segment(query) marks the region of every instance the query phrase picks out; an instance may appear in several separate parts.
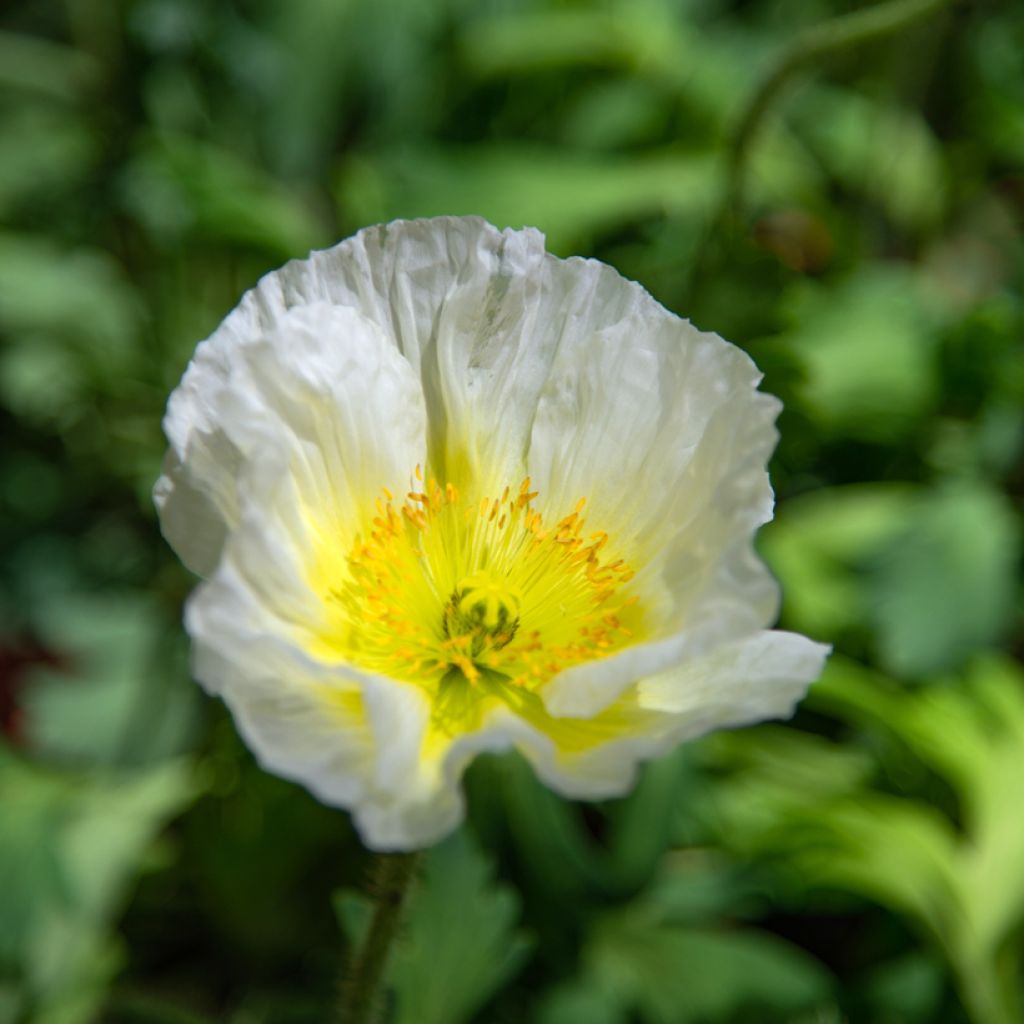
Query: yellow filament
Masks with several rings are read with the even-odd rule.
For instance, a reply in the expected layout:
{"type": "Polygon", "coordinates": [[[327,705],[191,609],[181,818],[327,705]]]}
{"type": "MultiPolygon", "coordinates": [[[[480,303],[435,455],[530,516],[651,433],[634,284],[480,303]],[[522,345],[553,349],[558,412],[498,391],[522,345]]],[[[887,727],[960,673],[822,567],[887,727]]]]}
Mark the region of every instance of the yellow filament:
{"type": "Polygon", "coordinates": [[[585,532],[585,498],[580,498],[573,511],[547,526],[528,477],[517,488],[503,487],[496,498],[464,495],[456,486],[427,479],[418,465],[414,475],[422,490],[410,490],[400,505],[386,488],[372,504],[373,512],[343,560],[329,550],[318,564],[315,581],[327,600],[328,617],[317,638],[331,653],[365,669],[426,687],[436,694],[456,677],[474,685],[484,674],[505,684],[535,690],[565,668],[604,657],[634,641],[643,624],[638,598],[628,592],[634,572],[618,551],[607,559],[603,551],[613,543],[605,530],[585,532]]]}

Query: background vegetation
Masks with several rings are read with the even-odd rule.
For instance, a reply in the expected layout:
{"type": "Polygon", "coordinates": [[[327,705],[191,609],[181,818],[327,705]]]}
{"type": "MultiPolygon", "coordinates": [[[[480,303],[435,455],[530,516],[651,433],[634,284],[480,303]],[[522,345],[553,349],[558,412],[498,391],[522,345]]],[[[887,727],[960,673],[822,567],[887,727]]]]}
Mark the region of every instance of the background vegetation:
{"type": "Polygon", "coordinates": [[[298,1024],[325,1021],[348,942],[366,918],[359,890],[367,863],[345,817],[255,767],[223,709],[190,682],[179,607],[193,582],[159,538],[149,495],[164,447],[159,416],[193,349],[262,272],[373,222],[401,216],[478,213],[501,225],[539,225],[557,254],[595,254],[644,284],[667,306],[749,349],[786,405],[773,473],[780,510],[761,547],[786,588],[783,624],[836,644],[836,656],[793,722],[711,737],[649,767],[631,798],[598,806],[569,805],[543,790],[515,759],[484,761],[471,771],[472,822],[430,857],[394,973],[399,1024],[715,1024],[719,1022],[1013,1024],[1020,1022],[1024,904],[1024,682],[1019,565],[1024,468],[1024,72],[1024,7],[1013,2],[961,3],[808,67],[776,98],[746,157],[742,204],[720,217],[730,140],[745,103],[801,30],[858,6],[850,0],[223,0],[22,0],[8,4],[0,44],[0,538],[0,1023],[298,1024]]]}

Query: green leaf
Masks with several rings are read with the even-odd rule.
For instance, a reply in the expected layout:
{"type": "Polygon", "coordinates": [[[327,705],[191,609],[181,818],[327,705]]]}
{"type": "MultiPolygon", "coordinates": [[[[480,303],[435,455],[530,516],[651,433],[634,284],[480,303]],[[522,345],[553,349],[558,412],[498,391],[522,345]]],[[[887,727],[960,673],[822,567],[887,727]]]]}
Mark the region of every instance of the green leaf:
{"type": "Polygon", "coordinates": [[[805,377],[799,393],[816,421],[830,431],[875,442],[891,443],[905,434],[925,414],[932,410],[938,394],[936,367],[936,330],[939,313],[912,272],[892,264],[863,270],[834,286],[802,284],[794,293],[789,314],[796,327],[784,336],[784,344],[803,362],[805,377]]]}
{"type": "Polygon", "coordinates": [[[475,73],[485,75],[534,72],[541,68],[586,65],[632,67],[641,67],[648,73],[675,74],[679,59],[688,52],[682,21],[670,16],[668,10],[649,4],[605,9],[584,7],[519,12],[475,19],[463,32],[460,40],[463,59],[475,73]]]}
{"type": "MultiPolygon", "coordinates": [[[[386,13],[371,6],[333,0],[295,0],[283,8],[269,8],[268,39],[273,38],[273,52],[280,64],[278,72],[288,83],[288,88],[274,88],[267,91],[265,123],[259,126],[278,170],[306,176],[318,173],[335,152],[336,126],[346,114],[344,106],[348,84],[340,68],[359,74],[364,70],[353,66],[362,58],[368,58],[366,72],[376,72],[381,81],[395,81],[388,73],[387,61],[399,61],[407,55],[394,53],[394,45],[383,52],[381,46],[365,36],[365,28],[358,23],[357,14],[387,22],[401,17],[391,3],[386,13]]],[[[412,74],[422,84],[423,75],[412,74]]]]}
{"type": "Polygon", "coordinates": [[[88,345],[88,354],[95,365],[105,372],[122,372],[130,366],[132,344],[139,309],[135,295],[121,268],[106,253],[93,249],[72,249],[39,236],[7,233],[0,237],[0,325],[12,334],[28,333],[74,338],[88,345]]]}
{"type": "Polygon", "coordinates": [[[586,953],[588,977],[601,979],[601,985],[627,1000],[649,1024],[687,1024],[692,1021],[725,1021],[742,1008],[770,1009],[790,1013],[813,1007],[828,997],[830,985],[826,972],[812,957],[773,936],[749,931],[732,931],[665,925],[629,910],[620,915],[609,916],[597,929],[593,943],[586,953]]]}
{"type": "MultiPolygon", "coordinates": [[[[656,908],[659,919],[667,924],[710,926],[718,921],[744,917],[747,910],[756,905],[756,885],[742,863],[736,863],[720,850],[712,846],[677,848],[663,857],[639,901],[656,908]]],[[[691,808],[691,814],[700,813],[691,808]]]]}
{"type": "Polygon", "coordinates": [[[864,571],[874,556],[907,524],[917,490],[910,484],[866,484],[820,490],[787,502],[779,516],[764,528],[758,541],[765,559],[783,583],[785,624],[821,637],[835,637],[840,631],[862,624],[869,612],[863,581],[864,571]]]}
{"type": "Polygon", "coordinates": [[[986,18],[971,36],[971,59],[977,78],[977,85],[967,98],[970,122],[989,150],[1014,167],[1024,161],[1024,87],[1021,80],[1019,58],[1024,41],[1024,21],[1019,8],[1006,8],[1001,17],[986,18]]]}
{"type": "Polygon", "coordinates": [[[23,1001],[21,995],[16,986],[7,982],[0,981],[0,1024],[14,1024],[23,1019],[23,1001]]]}
{"type": "Polygon", "coordinates": [[[555,794],[538,780],[531,766],[517,753],[480,761],[474,765],[467,779],[471,807],[489,802],[501,816],[510,841],[516,849],[530,879],[551,905],[564,908],[566,914],[584,905],[597,894],[605,895],[617,888],[618,880],[608,876],[606,856],[582,824],[577,807],[555,794]],[[501,803],[486,795],[501,793],[501,803]]]}
{"type": "Polygon", "coordinates": [[[853,791],[872,774],[872,758],[859,748],[814,734],[796,730],[784,725],[764,724],[755,730],[717,733],[707,737],[704,753],[719,767],[730,766],[735,770],[746,771],[783,789],[792,789],[812,798],[828,797],[853,791]]]}
{"type": "Polygon", "coordinates": [[[137,298],[120,267],[106,254],[95,249],[73,248],[38,236],[9,233],[0,235],[0,329],[13,340],[0,355],[0,396],[16,414],[69,421],[100,382],[122,381],[139,373],[139,352],[134,346],[139,310],[137,298]]]}
{"type": "Polygon", "coordinates": [[[83,49],[52,42],[39,36],[0,31],[0,84],[52,99],[71,102],[78,101],[104,79],[103,63],[83,49]]]}
{"type": "Polygon", "coordinates": [[[510,143],[461,148],[407,150],[349,160],[335,194],[345,220],[354,223],[395,218],[458,214],[479,214],[499,226],[537,226],[548,235],[551,249],[565,251],[597,230],[618,226],[638,217],[661,213],[704,216],[716,194],[716,171],[711,154],[649,153],[635,157],[596,158],[574,152],[510,143]]]}
{"type": "Polygon", "coordinates": [[[670,116],[671,108],[668,99],[649,83],[628,79],[616,80],[598,83],[586,91],[567,113],[563,136],[567,144],[573,148],[608,150],[658,139],[662,132],[665,119],[670,116]]]}
{"type": "Polygon", "coordinates": [[[911,510],[906,526],[879,555],[867,589],[883,667],[899,675],[925,675],[954,667],[975,651],[1000,640],[1014,611],[1015,569],[1020,549],[1019,527],[1011,505],[1001,494],[981,484],[964,483],[946,486],[923,497],[911,510]]]}
{"type": "Polygon", "coordinates": [[[166,821],[182,810],[198,791],[188,766],[175,761],[128,775],[67,776],[45,772],[17,759],[0,747],[0,873],[6,881],[4,901],[0,901],[0,956],[22,981],[22,990],[39,1012],[39,1019],[71,1024],[92,1019],[102,992],[121,961],[120,947],[109,929],[144,853],[166,821]]]}
{"type": "Polygon", "coordinates": [[[42,669],[32,672],[23,700],[27,735],[34,751],[64,763],[100,765],[150,763],[183,752],[192,729],[199,691],[188,681],[185,663],[169,662],[179,672],[168,671],[168,660],[161,644],[166,624],[154,601],[137,592],[107,593],[88,595],[68,595],[47,600],[45,619],[37,626],[49,645],[67,661],[62,669],[42,669]]]}
{"type": "Polygon", "coordinates": [[[830,172],[843,184],[879,204],[894,222],[904,227],[919,229],[934,225],[944,214],[948,189],[945,161],[939,142],[921,114],[910,108],[903,108],[848,90],[818,85],[807,90],[797,107],[796,118],[799,128],[822,158],[830,172]]]}
{"type": "Polygon", "coordinates": [[[557,987],[546,995],[541,1004],[537,1016],[538,1024],[629,1024],[631,1019],[628,1006],[616,994],[604,991],[596,979],[583,977],[557,987]]]}
{"type": "Polygon", "coordinates": [[[1010,812],[1024,786],[1024,673],[1007,659],[987,658],[976,661],[962,679],[935,682],[921,691],[907,691],[853,664],[835,657],[811,696],[815,706],[900,738],[921,761],[949,782],[960,802],[960,820],[955,824],[928,803],[868,792],[832,803],[809,805],[779,822],[771,837],[797,860],[808,879],[824,880],[841,889],[858,891],[889,906],[925,927],[951,966],[973,1020],[1009,1022],[1019,1019],[1020,990],[1013,969],[1004,966],[1014,961],[1013,938],[1024,922],[1024,821],[1010,812]]]}
{"type": "Polygon", "coordinates": [[[358,947],[365,937],[372,919],[373,905],[368,896],[351,890],[338,890],[332,896],[332,907],[339,925],[349,944],[354,948],[358,947]]]}
{"type": "Polygon", "coordinates": [[[608,875],[625,891],[638,888],[651,876],[657,863],[671,843],[674,811],[684,798],[683,785],[686,751],[681,749],[643,767],[641,775],[631,794],[623,800],[610,802],[606,807],[608,822],[608,875]]]}
{"type": "Polygon", "coordinates": [[[396,953],[391,973],[397,996],[396,1024],[460,1024],[468,1019],[523,966],[531,943],[516,931],[520,903],[514,891],[494,882],[491,864],[464,829],[429,852],[422,880],[414,891],[402,941],[396,953]]]}
{"type": "Polygon", "coordinates": [[[900,959],[885,963],[870,975],[863,987],[865,996],[872,1008],[871,1020],[880,1024],[909,1024],[914,1021],[924,1024],[935,1019],[943,997],[944,981],[941,964],[932,957],[920,952],[915,952],[900,959]]]}
{"type": "Polygon", "coordinates": [[[127,205],[144,225],[157,235],[173,237],[192,235],[259,248],[279,257],[306,255],[311,248],[323,241],[322,230],[299,196],[236,153],[217,145],[183,135],[164,132],[148,139],[124,177],[124,192],[127,205]]]}
{"type": "Polygon", "coordinates": [[[1024,878],[1018,868],[1024,857],[1024,821],[1006,811],[1024,787],[1024,675],[1016,665],[999,658],[984,658],[973,663],[962,680],[939,682],[916,694],[901,691],[852,664],[835,658],[814,693],[815,704],[898,736],[926,764],[949,781],[960,800],[966,837],[958,848],[952,909],[946,908],[943,918],[928,918],[934,928],[938,920],[962,919],[970,923],[956,930],[943,923],[953,945],[971,951],[971,957],[991,955],[1014,926],[1024,919],[1024,878]]]}
{"type": "Polygon", "coordinates": [[[942,941],[947,930],[956,926],[954,916],[958,912],[956,848],[954,830],[940,811],[921,803],[880,794],[863,793],[816,807],[805,817],[795,814],[790,841],[800,848],[799,863],[812,884],[825,884],[860,893],[928,925],[935,940],[942,941]]]}
{"type": "Polygon", "coordinates": [[[66,111],[42,105],[27,105],[5,113],[0,121],[0,212],[7,213],[26,200],[41,199],[51,203],[60,192],[79,184],[98,156],[99,143],[81,119],[66,111]]]}

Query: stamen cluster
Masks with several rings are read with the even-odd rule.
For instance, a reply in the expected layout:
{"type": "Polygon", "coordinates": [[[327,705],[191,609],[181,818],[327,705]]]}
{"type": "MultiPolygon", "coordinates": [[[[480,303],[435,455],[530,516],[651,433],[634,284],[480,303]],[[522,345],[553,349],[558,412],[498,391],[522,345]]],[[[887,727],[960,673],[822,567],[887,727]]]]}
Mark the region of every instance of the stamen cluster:
{"type": "MultiPolygon", "coordinates": [[[[538,496],[527,477],[515,490],[506,486],[498,497],[466,498],[457,486],[429,479],[421,490],[410,490],[400,504],[386,488],[375,502],[375,514],[353,544],[347,560],[347,578],[329,592],[338,612],[338,640],[351,662],[396,678],[434,686],[454,672],[474,685],[485,672],[515,686],[534,689],[559,672],[575,664],[601,658],[629,642],[640,621],[637,597],[623,593],[635,574],[623,557],[605,558],[610,538],[605,531],[586,532],[582,497],[572,511],[548,528],[534,503],[538,496]]],[[[417,467],[416,480],[423,484],[423,472],[417,467]]]]}

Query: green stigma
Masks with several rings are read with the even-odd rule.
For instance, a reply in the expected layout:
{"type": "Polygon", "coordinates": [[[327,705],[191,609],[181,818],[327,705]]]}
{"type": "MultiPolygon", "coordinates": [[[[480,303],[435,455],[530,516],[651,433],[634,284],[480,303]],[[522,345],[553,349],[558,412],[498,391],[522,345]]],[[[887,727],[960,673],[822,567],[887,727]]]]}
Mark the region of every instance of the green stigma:
{"type": "Polygon", "coordinates": [[[485,572],[477,572],[459,581],[444,609],[444,632],[450,638],[465,636],[472,638],[472,656],[478,656],[485,648],[499,649],[509,643],[514,637],[519,624],[521,597],[517,589],[485,572]]]}

